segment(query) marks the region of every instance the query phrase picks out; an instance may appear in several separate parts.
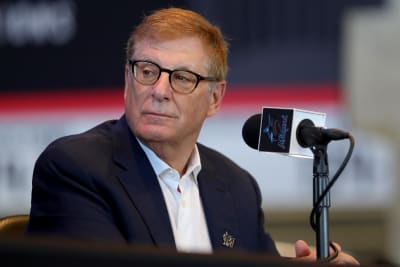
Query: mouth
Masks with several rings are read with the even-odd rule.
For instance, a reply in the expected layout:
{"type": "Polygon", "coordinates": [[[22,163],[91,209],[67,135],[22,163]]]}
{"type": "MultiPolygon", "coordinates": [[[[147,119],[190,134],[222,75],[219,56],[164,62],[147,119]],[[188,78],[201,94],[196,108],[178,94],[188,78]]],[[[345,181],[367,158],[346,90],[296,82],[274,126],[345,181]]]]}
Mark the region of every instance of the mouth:
{"type": "Polygon", "coordinates": [[[144,116],[160,118],[177,118],[177,116],[171,114],[155,112],[143,112],[142,115],[144,116]]]}

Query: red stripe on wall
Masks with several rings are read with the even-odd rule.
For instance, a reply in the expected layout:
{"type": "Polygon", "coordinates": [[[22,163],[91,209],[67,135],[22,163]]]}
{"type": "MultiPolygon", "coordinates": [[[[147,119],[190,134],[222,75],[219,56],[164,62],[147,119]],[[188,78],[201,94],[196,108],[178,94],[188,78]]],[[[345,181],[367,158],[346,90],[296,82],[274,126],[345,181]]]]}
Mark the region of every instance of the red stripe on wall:
{"type": "MultiPolygon", "coordinates": [[[[0,93],[0,113],[10,113],[58,112],[66,112],[106,110],[123,110],[124,101],[123,96],[123,89],[111,88],[110,89],[84,90],[44,91],[18,92],[12,92],[0,93]]],[[[310,104],[339,104],[342,100],[341,90],[334,84],[305,84],[303,85],[282,85],[272,86],[236,85],[228,87],[223,104],[224,107],[255,105],[310,104]]]]}
{"type": "Polygon", "coordinates": [[[28,92],[6,93],[0,94],[0,113],[4,112],[11,113],[36,112],[67,111],[86,111],[104,109],[122,109],[124,101],[123,96],[123,89],[103,89],[77,90],[54,91],[36,91],[28,92]]]}
{"type": "Polygon", "coordinates": [[[224,105],[228,106],[243,105],[259,105],[291,105],[296,104],[300,105],[325,104],[340,104],[342,101],[342,97],[341,90],[334,84],[305,84],[303,85],[288,85],[266,86],[233,86],[228,89],[224,101],[224,105]]]}

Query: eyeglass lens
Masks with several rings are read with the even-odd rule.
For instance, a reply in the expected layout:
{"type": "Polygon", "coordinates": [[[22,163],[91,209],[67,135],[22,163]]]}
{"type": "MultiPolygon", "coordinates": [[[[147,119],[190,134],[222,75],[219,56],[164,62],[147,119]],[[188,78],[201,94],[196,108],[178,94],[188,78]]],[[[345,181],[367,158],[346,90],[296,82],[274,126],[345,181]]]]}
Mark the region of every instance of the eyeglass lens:
{"type": "Polygon", "coordinates": [[[162,69],[157,65],[153,63],[149,62],[135,62],[133,70],[136,80],[141,83],[147,85],[151,85],[155,83],[159,78],[162,72],[168,72],[170,76],[169,75],[169,80],[172,88],[177,91],[185,93],[191,92],[196,86],[198,82],[198,77],[194,74],[190,72],[182,70],[177,70],[171,71],[162,69]]]}

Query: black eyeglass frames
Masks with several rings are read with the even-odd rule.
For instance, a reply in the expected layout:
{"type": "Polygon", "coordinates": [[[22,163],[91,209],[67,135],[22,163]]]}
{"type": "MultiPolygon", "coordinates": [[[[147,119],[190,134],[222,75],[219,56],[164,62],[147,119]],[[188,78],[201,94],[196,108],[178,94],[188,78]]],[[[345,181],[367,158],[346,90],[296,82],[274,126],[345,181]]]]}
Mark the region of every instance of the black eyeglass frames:
{"type": "Polygon", "coordinates": [[[132,72],[136,81],[144,85],[152,85],[156,83],[160,77],[162,72],[165,72],[169,74],[169,81],[172,89],[179,93],[185,94],[189,94],[193,92],[201,80],[210,81],[217,81],[217,79],[213,77],[205,77],[198,74],[194,72],[187,70],[171,70],[163,68],[153,62],[149,61],[133,60],[128,61],[132,68],[132,72]]]}

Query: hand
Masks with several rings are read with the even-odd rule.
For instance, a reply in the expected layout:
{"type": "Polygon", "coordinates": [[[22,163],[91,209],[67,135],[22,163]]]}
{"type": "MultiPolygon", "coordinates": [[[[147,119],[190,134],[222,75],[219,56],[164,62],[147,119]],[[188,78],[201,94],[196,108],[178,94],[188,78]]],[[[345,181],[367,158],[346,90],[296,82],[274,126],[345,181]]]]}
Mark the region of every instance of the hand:
{"type": "MultiPolygon", "coordinates": [[[[312,251],[309,246],[306,242],[302,240],[298,240],[295,244],[295,252],[296,256],[295,260],[305,262],[317,261],[317,256],[316,251],[312,251]]],[[[350,255],[346,253],[341,251],[341,248],[339,244],[335,243],[334,244],[338,251],[338,256],[328,263],[330,263],[344,265],[360,265],[360,264],[355,258],[350,255]]],[[[330,249],[330,253],[334,253],[333,249],[331,247],[330,249]]]]}

